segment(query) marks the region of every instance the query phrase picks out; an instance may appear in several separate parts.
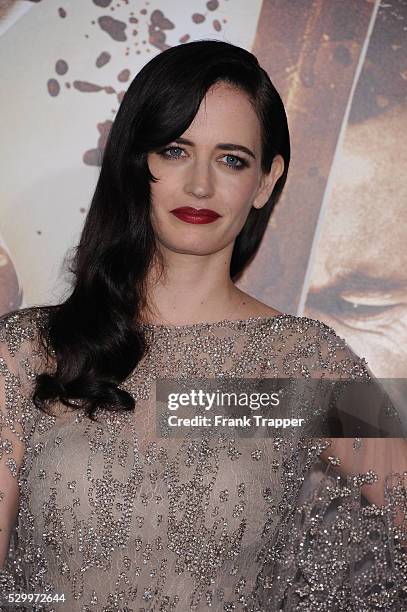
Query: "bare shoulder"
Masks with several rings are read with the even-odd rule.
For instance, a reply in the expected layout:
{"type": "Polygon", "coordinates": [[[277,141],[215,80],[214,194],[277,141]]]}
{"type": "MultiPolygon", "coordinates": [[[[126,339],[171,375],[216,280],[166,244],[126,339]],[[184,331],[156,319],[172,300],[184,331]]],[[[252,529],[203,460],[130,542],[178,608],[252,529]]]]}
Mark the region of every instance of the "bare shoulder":
{"type": "Polygon", "coordinates": [[[241,296],[242,300],[240,310],[242,318],[243,317],[274,316],[286,314],[258,300],[252,296],[248,294],[241,291],[241,296]]]}

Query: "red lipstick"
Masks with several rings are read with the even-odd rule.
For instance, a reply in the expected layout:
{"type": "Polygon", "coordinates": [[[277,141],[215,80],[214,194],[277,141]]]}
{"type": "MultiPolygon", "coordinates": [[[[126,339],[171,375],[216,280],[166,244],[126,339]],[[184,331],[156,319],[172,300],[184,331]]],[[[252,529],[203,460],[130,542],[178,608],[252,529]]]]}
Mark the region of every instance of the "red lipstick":
{"type": "Polygon", "coordinates": [[[169,211],[173,214],[178,218],[183,221],[189,223],[203,224],[210,223],[214,221],[221,216],[221,215],[210,209],[197,209],[190,207],[180,207],[169,211]]]}

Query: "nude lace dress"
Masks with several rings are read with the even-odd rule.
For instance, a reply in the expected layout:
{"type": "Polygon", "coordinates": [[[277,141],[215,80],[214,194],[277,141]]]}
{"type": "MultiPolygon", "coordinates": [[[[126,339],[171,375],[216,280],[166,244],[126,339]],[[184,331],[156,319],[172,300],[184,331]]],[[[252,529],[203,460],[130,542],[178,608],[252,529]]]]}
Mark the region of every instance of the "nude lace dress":
{"type": "Polygon", "coordinates": [[[0,320],[0,528],[2,500],[6,498],[8,478],[18,479],[20,501],[5,566],[0,571],[0,592],[64,594],[64,601],[14,605],[3,603],[3,610],[60,610],[69,612],[214,611],[250,611],[299,610],[309,612],[407,610],[406,516],[407,510],[407,477],[403,474],[406,446],[388,448],[389,440],[354,438],[333,450],[328,462],[318,457],[330,440],[295,436],[188,438],[167,439],[157,436],[154,382],[160,378],[300,378],[371,379],[368,367],[329,326],[310,318],[284,315],[178,326],[143,325],[149,349],[133,373],[119,386],[132,394],[136,401],[135,412],[112,413],[101,409],[94,424],[78,409],[52,416],[39,412],[29,397],[43,356],[36,337],[39,326],[46,325],[47,308],[32,307],[4,315],[0,320]],[[377,491],[378,468],[383,479],[383,504],[376,503],[367,491],[377,491]],[[340,474],[337,467],[350,462],[352,473],[340,474]],[[22,454],[20,470],[16,459],[22,454]]]}

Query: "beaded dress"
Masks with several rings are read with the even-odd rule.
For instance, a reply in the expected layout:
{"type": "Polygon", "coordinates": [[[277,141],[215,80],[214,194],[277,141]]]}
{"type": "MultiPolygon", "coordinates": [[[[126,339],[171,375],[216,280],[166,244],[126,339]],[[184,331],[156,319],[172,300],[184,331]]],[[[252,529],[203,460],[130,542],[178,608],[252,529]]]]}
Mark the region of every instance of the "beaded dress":
{"type": "Polygon", "coordinates": [[[153,387],[158,378],[197,377],[232,378],[305,378],[371,379],[365,358],[357,357],[332,328],[314,319],[290,315],[268,316],[177,326],[143,324],[149,349],[132,374],[119,385],[136,399],[135,411],[117,413],[101,410],[94,424],[80,409],[49,416],[37,410],[31,399],[36,374],[43,371],[43,349],[37,341],[38,328],[46,324],[47,308],[32,307],[4,315],[0,321],[0,528],[5,517],[1,511],[12,478],[18,480],[19,504],[4,567],[0,571],[0,592],[64,594],[65,603],[3,604],[2,610],[60,610],[68,612],[215,611],[258,611],[297,610],[310,612],[407,610],[407,508],[406,440],[389,450],[389,439],[346,438],[324,462],[319,456],[333,439],[279,436],[255,438],[230,437],[165,439],[157,436],[153,387]],[[340,473],[340,465],[351,459],[352,473],[340,473]],[[382,501],[371,496],[368,490],[385,492],[382,501]],[[382,485],[375,488],[379,471],[382,485]]]}

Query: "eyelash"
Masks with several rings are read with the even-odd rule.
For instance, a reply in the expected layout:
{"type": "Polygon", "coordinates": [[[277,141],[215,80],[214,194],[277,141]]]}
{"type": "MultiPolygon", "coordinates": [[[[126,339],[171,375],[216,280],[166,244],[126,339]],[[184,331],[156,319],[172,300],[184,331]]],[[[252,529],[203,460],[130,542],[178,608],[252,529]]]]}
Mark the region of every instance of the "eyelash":
{"type": "MultiPolygon", "coordinates": [[[[235,155],[225,154],[225,156],[234,158],[239,161],[243,165],[235,166],[228,164],[225,165],[233,170],[241,170],[244,168],[249,166],[248,162],[244,159],[240,157],[235,155]]],[[[180,159],[177,157],[172,157],[164,154],[167,152],[172,150],[176,150],[185,151],[182,147],[178,147],[172,146],[174,147],[167,147],[157,153],[165,159],[171,160],[175,160],[180,159]]]]}

